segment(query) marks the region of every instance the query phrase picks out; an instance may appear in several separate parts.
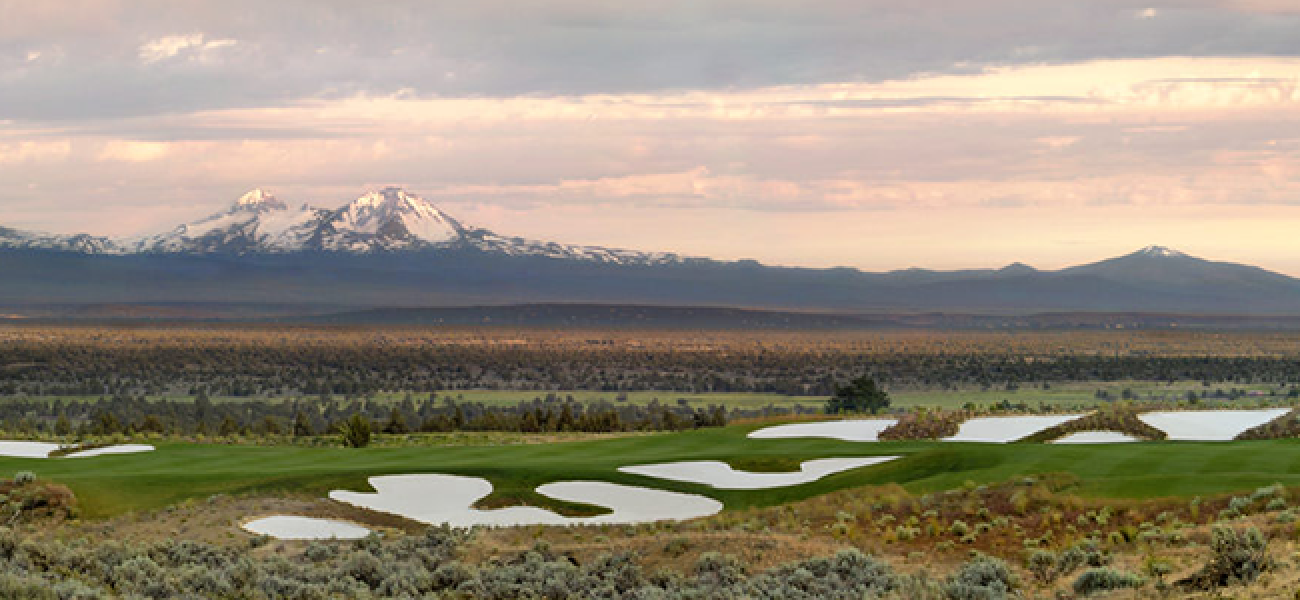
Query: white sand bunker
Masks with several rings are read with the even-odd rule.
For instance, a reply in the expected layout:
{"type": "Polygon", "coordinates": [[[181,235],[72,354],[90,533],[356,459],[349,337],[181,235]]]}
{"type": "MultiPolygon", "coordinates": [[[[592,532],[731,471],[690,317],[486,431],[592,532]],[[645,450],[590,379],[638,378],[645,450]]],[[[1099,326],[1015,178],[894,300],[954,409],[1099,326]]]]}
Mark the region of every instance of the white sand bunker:
{"type": "Polygon", "coordinates": [[[950,441],[1006,443],[1018,440],[1043,430],[1078,418],[1083,415],[1056,415],[972,418],[962,423],[957,434],[943,440],[950,441]]]}
{"type": "Polygon", "coordinates": [[[361,539],[366,537],[372,532],[368,528],[352,523],[337,520],[307,517],[278,515],[258,519],[245,523],[242,527],[246,530],[256,534],[269,536],[277,539],[290,540],[320,540],[337,539],[344,540],[361,539]]]}
{"type": "Polygon", "coordinates": [[[472,504],[492,492],[492,485],[482,478],[432,474],[371,477],[368,482],[378,493],[362,493],[335,489],[328,495],[331,499],[371,510],[393,514],[428,524],[448,524],[455,527],[537,525],[629,524],[671,520],[684,520],[716,514],[723,508],[721,502],[701,496],[602,482],[561,482],[546,484],[536,488],[538,493],[558,500],[608,507],[612,513],[591,517],[565,517],[549,510],[533,507],[515,507],[487,510],[472,509],[472,504]]]}
{"type": "Polygon", "coordinates": [[[31,458],[48,458],[49,453],[59,448],[58,444],[28,441],[0,441],[0,457],[31,458]]]}
{"type": "Polygon", "coordinates": [[[767,473],[736,470],[726,463],[718,461],[692,461],[621,467],[618,471],[663,479],[708,485],[719,489],[742,490],[765,489],[796,485],[815,481],[829,475],[861,467],[883,463],[898,458],[896,455],[878,457],[832,458],[811,460],[803,462],[798,472],[781,472],[767,473]]]}
{"type": "MultiPolygon", "coordinates": [[[[33,458],[49,458],[50,453],[61,448],[59,444],[29,441],[0,441],[0,457],[33,458]]],[[[151,451],[156,450],[152,445],[132,444],[124,444],[91,449],[69,453],[65,457],[74,458],[90,457],[110,454],[124,454],[151,451]]]]}
{"type": "Polygon", "coordinates": [[[123,444],[90,449],[75,452],[65,455],[70,458],[77,458],[119,454],[127,454],[154,451],[155,449],[152,445],[140,444],[123,444]]]}
{"type": "Polygon", "coordinates": [[[758,439],[809,438],[828,438],[860,442],[879,442],[879,433],[897,423],[897,419],[858,419],[856,420],[828,421],[782,425],[757,430],[750,433],[747,437],[758,439]]]}
{"type": "Polygon", "coordinates": [[[1142,441],[1141,439],[1124,433],[1113,431],[1081,431],[1068,434],[1055,440],[1052,440],[1048,443],[1063,444],[1086,444],[1109,443],[1121,443],[1142,441]]]}
{"type": "Polygon", "coordinates": [[[1285,407],[1277,409],[1158,412],[1145,413],[1138,416],[1143,422],[1167,433],[1169,440],[1214,441],[1226,441],[1234,439],[1240,433],[1273,420],[1289,412],[1285,407]]]}

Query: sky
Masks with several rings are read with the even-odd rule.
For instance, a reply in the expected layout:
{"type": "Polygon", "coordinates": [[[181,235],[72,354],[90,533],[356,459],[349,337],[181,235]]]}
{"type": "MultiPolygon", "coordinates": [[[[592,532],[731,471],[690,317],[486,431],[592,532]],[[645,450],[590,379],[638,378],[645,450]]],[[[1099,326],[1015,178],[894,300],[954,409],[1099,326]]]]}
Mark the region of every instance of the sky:
{"type": "Polygon", "coordinates": [[[1156,244],[1300,276],[1300,4],[1292,0],[912,0],[609,2],[605,0],[496,1],[304,1],[0,0],[0,227],[124,236],[167,229],[223,209],[252,187],[266,188],[287,203],[335,208],[378,186],[401,185],[466,223],[522,237],[789,265],[867,269],[991,267],[1019,261],[1047,269],[1097,260],[1156,244]]]}

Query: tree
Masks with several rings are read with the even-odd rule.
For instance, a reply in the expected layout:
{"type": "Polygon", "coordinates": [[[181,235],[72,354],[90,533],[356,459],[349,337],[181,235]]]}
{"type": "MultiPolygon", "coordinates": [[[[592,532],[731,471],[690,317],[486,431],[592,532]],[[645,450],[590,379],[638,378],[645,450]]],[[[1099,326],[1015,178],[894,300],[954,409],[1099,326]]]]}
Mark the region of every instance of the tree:
{"type": "Polygon", "coordinates": [[[59,436],[64,436],[69,435],[72,431],[72,427],[70,422],[66,415],[63,411],[60,411],[54,427],[54,433],[59,436]]]}
{"type": "Polygon", "coordinates": [[[384,428],[384,432],[390,434],[403,434],[409,432],[409,428],[402,412],[396,406],[391,410],[389,419],[384,428]]]}
{"type": "Polygon", "coordinates": [[[358,413],[354,413],[351,417],[340,426],[341,437],[344,447],[360,448],[365,447],[370,443],[372,426],[369,419],[358,413]]]}
{"type": "Polygon", "coordinates": [[[309,436],[314,434],[314,429],[310,421],[307,416],[303,411],[300,410],[296,412],[293,428],[293,434],[296,436],[309,436]]]}
{"type": "Polygon", "coordinates": [[[825,410],[826,414],[853,413],[862,413],[869,412],[876,415],[880,410],[890,407],[891,401],[886,391],[879,388],[875,380],[869,376],[864,375],[851,381],[845,386],[836,386],[834,395],[827,401],[825,410]]]}

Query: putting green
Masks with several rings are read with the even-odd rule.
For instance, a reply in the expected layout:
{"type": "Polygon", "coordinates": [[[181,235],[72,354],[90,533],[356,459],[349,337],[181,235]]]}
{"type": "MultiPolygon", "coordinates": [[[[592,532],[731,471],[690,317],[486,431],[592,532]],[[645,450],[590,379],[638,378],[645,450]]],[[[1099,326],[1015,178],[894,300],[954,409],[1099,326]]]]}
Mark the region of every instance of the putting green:
{"type": "Polygon", "coordinates": [[[1229,442],[1155,442],[1085,445],[918,442],[862,443],[825,439],[746,439],[752,425],[674,434],[540,445],[476,447],[328,448],[206,445],[171,442],[156,443],[157,452],[78,459],[0,458],[0,476],[28,469],[42,478],[68,484],[78,497],[86,517],[102,517],[222,493],[304,493],[323,497],[332,489],[370,491],[364,480],[374,474],[439,473],[483,476],[493,483],[498,493],[530,498],[535,486],[554,481],[600,480],[700,494],[718,499],[730,509],[780,504],[844,488],[893,482],[915,492],[949,489],[968,481],[987,483],[1036,474],[1066,472],[1080,477],[1080,494],[1109,497],[1191,496],[1248,489],[1277,482],[1300,486],[1300,440],[1229,442]],[[897,461],[836,474],[808,484],[766,490],[736,491],[620,473],[618,466],[693,460],[718,460],[739,464],[767,461],[800,461],[814,458],[901,455],[897,461]]]}

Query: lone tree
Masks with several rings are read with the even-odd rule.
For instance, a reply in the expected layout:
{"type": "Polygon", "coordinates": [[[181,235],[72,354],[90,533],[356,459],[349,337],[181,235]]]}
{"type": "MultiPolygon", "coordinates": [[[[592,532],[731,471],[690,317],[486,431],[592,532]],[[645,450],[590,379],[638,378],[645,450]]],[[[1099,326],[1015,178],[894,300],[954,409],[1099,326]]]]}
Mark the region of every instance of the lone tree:
{"type": "Polygon", "coordinates": [[[869,412],[874,415],[881,410],[889,407],[891,403],[889,396],[884,390],[880,389],[874,379],[869,376],[863,375],[851,381],[845,386],[837,386],[834,394],[826,403],[825,412],[829,414],[850,413],[862,413],[869,412]]]}
{"type": "Polygon", "coordinates": [[[371,438],[372,428],[370,420],[361,414],[353,414],[349,419],[340,425],[340,432],[344,447],[361,448],[366,447],[370,442],[371,438]]]}

